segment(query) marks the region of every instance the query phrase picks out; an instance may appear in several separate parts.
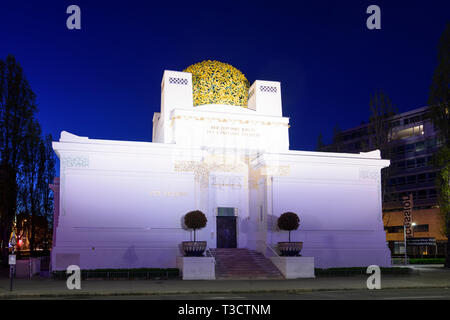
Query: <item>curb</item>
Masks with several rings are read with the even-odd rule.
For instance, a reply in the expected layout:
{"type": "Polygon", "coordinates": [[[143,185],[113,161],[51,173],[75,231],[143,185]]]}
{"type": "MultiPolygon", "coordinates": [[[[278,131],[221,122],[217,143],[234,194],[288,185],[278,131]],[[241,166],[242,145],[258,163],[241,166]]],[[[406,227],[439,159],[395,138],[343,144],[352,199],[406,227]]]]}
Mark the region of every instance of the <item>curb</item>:
{"type": "MultiPolygon", "coordinates": [[[[300,288],[298,289],[278,289],[234,290],[210,290],[188,291],[174,291],[160,292],[142,291],[134,292],[130,291],[118,292],[93,292],[67,293],[34,293],[0,294],[0,299],[37,298],[70,298],[101,297],[124,296],[156,296],[190,294],[194,295],[201,294],[223,294],[252,293],[284,293],[293,294],[311,292],[338,291],[346,291],[369,290],[365,288],[300,288]]],[[[380,290],[407,289],[430,289],[435,288],[450,289],[450,285],[446,284],[447,285],[421,286],[392,286],[383,288],[380,290]]]]}

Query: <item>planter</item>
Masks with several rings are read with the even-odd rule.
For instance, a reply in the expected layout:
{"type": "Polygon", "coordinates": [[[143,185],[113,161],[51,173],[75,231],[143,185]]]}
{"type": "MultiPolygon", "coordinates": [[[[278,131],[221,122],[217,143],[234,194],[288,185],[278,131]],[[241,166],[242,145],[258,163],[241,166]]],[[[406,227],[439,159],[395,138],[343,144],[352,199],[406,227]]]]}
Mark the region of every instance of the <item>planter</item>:
{"type": "Polygon", "coordinates": [[[183,280],[215,280],[215,259],[212,257],[185,257],[177,256],[177,267],[180,271],[183,280]]]}
{"type": "Polygon", "coordinates": [[[183,242],[182,243],[182,247],[184,255],[188,257],[198,257],[203,256],[204,251],[206,250],[207,242],[205,241],[185,241],[183,242]]]}
{"type": "Polygon", "coordinates": [[[288,257],[272,257],[270,258],[273,264],[276,266],[286,279],[311,278],[315,278],[315,272],[314,257],[296,257],[290,256],[288,257]]]}
{"type": "Polygon", "coordinates": [[[303,242],[278,242],[278,248],[280,252],[281,256],[299,256],[303,246],[303,242]]]}

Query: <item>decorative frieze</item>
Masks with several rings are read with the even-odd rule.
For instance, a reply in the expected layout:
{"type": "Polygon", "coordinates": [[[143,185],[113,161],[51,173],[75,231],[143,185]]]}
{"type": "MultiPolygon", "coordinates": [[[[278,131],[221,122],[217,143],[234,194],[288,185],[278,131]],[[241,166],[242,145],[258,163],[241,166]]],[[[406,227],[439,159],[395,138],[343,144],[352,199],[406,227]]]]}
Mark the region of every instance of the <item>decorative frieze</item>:
{"type": "Polygon", "coordinates": [[[263,92],[276,93],[277,91],[277,87],[273,86],[269,86],[261,85],[260,87],[260,91],[263,92]]]}
{"type": "Polygon", "coordinates": [[[246,120],[236,119],[230,119],[213,117],[193,116],[182,116],[178,115],[180,116],[175,116],[171,118],[172,122],[175,120],[180,119],[185,120],[208,121],[212,121],[225,122],[233,124],[258,125],[279,126],[285,127],[289,127],[289,124],[281,122],[269,121],[246,120]]]}
{"type": "Polygon", "coordinates": [[[194,176],[196,181],[200,183],[201,188],[209,188],[209,181],[210,173],[215,171],[218,172],[247,172],[247,164],[237,161],[228,161],[219,156],[211,156],[206,159],[202,161],[176,161],[174,164],[174,170],[180,172],[194,172],[194,176]]]}
{"type": "Polygon", "coordinates": [[[66,155],[61,158],[61,163],[64,168],[89,168],[89,156],[87,155],[66,155]]]}
{"type": "Polygon", "coordinates": [[[188,79],[183,78],[169,77],[169,83],[172,84],[183,85],[187,85],[188,83],[188,79]]]}
{"type": "Polygon", "coordinates": [[[371,180],[378,181],[380,178],[380,173],[378,170],[360,169],[359,172],[359,179],[362,180],[371,180]]]}

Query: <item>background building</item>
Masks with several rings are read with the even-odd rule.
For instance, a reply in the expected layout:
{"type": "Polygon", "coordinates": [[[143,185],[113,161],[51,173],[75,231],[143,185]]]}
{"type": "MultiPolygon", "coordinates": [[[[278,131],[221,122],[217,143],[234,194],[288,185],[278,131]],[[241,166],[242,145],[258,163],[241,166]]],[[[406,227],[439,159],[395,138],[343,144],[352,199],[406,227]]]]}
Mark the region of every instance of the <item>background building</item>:
{"type": "MultiPolygon", "coordinates": [[[[383,218],[389,244],[392,254],[404,254],[404,239],[403,216],[401,199],[403,195],[412,194],[414,199],[413,223],[417,224],[413,228],[415,243],[407,246],[408,253],[413,256],[443,256],[447,240],[442,229],[443,224],[437,201],[437,193],[435,182],[438,170],[433,166],[433,156],[442,145],[437,135],[437,131],[429,118],[429,107],[423,107],[385,118],[389,129],[387,143],[383,156],[391,160],[390,168],[384,168],[383,183],[383,218]]],[[[375,149],[373,131],[370,123],[364,123],[357,127],[340,132],[335,135],[333,144],[323,147],[322,151],[332,151],[356,153],[375,149]]]]}

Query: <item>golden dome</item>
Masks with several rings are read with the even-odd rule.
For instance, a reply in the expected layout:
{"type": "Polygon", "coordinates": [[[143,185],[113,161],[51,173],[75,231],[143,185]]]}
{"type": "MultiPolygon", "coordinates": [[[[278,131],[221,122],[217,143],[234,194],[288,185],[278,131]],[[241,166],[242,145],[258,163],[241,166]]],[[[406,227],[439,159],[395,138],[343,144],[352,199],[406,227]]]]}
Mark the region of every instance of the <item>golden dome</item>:
{"type": "Polygon", "coordinates": [[[192,74],[193,90],[193,100],[194,106],[209,104],[218,104],[233,105],[247,107],[249,83],[244,74],[234,67],[228,64],[217,61],[206,60],[187,67],[183,72],[188,72],[192,74]]]}

